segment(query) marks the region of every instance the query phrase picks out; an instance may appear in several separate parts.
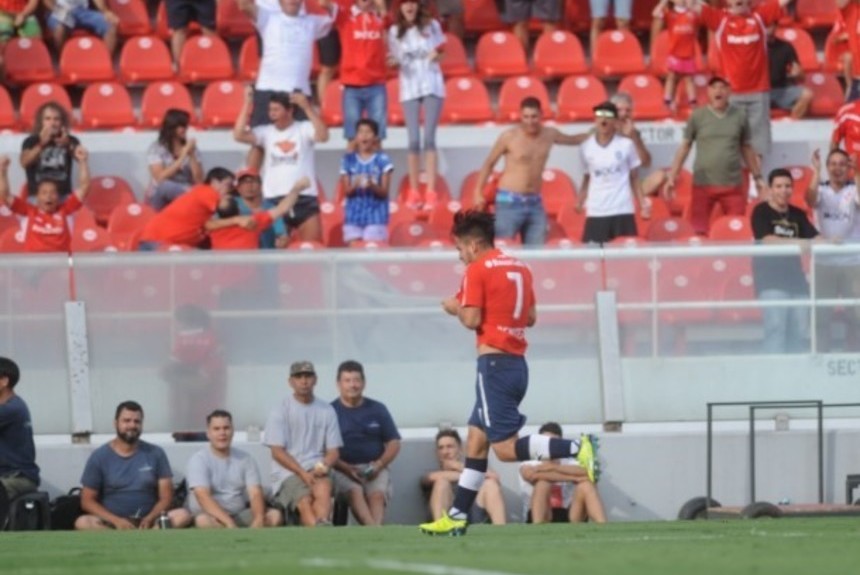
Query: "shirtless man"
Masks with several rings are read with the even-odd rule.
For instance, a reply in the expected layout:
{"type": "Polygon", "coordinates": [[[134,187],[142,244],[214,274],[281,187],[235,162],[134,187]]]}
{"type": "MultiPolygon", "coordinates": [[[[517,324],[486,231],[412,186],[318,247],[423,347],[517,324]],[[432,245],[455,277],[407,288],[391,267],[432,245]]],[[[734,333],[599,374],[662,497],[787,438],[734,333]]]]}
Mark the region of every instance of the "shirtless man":
{"type": "Polygon", "coordinates": [[[547,231],[547,220],[540,196],[543,172],[553,144],[579,145],[587,139],[589,134],[567,135],[554,128],[543,126],[541,122],[542,112],[539,100],[529,96],[522,101],[520,125],[505,131],[498,138],[481,168],[475,187],[475,206],[479,209],[483,208],[485,202],[482,191],[487,179],[500,158],[505,155],[505,166],[499,182],[496,203],[495,235],[499,238],[512,238],[521,233],[523,246],[541,246],[545,243],[547,231]]]}

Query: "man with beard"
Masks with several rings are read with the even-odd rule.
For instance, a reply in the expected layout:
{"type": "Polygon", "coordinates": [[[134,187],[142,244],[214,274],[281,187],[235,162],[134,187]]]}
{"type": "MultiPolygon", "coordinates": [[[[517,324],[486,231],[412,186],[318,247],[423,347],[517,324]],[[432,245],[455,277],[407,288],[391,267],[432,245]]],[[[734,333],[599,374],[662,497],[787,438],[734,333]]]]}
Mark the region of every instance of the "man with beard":
{"type": "Polygon", "coordinates": [[[115,417],[116,438],[95,450],[88,459],[82,477],[81,507],[84,514],[76,520],[75,528],[81,530],[116,529],[153,529],[161,513],[166,513],[172,527],[187,527],[191,521],[191,514],[185,509],[168,510],[173,496],[172,472],[165,453],[160,447],[140,440],[143,420],[143,408],[135,401],[124,401],[117,406],[115,417]]]}

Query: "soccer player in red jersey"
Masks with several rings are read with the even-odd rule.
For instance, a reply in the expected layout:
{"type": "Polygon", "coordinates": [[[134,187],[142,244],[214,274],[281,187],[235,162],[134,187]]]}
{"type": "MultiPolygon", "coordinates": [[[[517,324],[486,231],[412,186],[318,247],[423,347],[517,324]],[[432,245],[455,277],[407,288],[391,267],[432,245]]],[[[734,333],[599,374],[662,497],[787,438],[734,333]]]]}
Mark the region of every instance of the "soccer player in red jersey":
{"type": "Polygon", "coordinates": [[[90,182],[90,175],[87,150],[80,145],[75,148],[74,156],[78,163],[78,188],[63,201],[60,198],[60,183],[54,180],[46,179],[38,182],[34,205],[25,200],[10,195],[10,189],[8,179],[8,167],[11,160],[6,156],[0,156],[0,205],[8,205],[12,212],[26,218],[24,248],[26,252],[40,253],[53,252],[69,252],[71,241],[68,217],[83,206],[83,202],[89,190],[90,182]]]}
{"type": "Polygon", "coordinates": [[[856,101],[845,105],[839,110],[834,120],[835,125],[831,140],[831,149],[836,149],[840,147],[840,142],[844,141],[843,149],[860,164],[860,101],[856,101]]]}
{"type": "Polygon", "coordinates": [[[595,480],[594,452],[590,437],[583,435],[580,440],[567,440],[536,434],[520,438],[518,434],[527,419],[518,410],[528,385],[528,369],[524,356],[527,346],[525,330],[536,323],[536,306],[531,271],[524,263],[494,248],[494,215],[473,210],[459,213],[455,216],[452,232],[461,259],[467,266],[459,293],[443,302],[444,311],[457,317],[463,326],[476,332],[478,360],[477,367],[476,402],[468,423],[465,466],[460,478],[452,507],[438,520],[420,525],[421,532],[433,535],[461,535],[466,533],[468,511],[472,506],[486,474],[490,447],[501,461],[522,461],[576,456],[591,481],[595,480]]]}

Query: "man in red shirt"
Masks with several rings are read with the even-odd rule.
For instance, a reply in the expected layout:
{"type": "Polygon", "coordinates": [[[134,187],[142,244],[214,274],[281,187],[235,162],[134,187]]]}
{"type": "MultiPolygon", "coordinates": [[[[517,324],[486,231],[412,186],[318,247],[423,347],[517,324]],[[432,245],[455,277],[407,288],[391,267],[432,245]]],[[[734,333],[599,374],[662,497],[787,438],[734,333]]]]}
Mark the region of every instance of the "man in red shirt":
{"type": "Polygon", "coordinates": [[[834,120],[835,124],[831,140],[831,149],[836,149],[840,147],[840,142],[844,141],[843,149],[860,164],[860,100],[845,104],[838,112],[834,120]]]}
{"type": "Polygon", "coordinates": [[[770,112],[770,86],[767,49],[767,27],[779,19],[783,7],[793,0],[766,0],[751,9],[751,0],[726,0],[724,10],[703,4],[701,0],[690,0],[690,8],[700,14],[701,22],[713,32],[723,65],[723,75],[729,82],[731,89],[730,103],[745,110],[752,130],[752,145],[760,157],[769,153],[771,145],[770,112]]]}
{"type": "Polygon", "coordinates": [[[853,55],[851,61],[851,82],[847,89],[847,96],[846,101],[851,102],[860,99],[860,0],[836,0],[845,29],[849,46],[849,53],[853,55]]]}
{"type": "Polygon", "coordinates": [[[68,221],[69,216],[82,207],[85,198],[89,190],[90,174],[88,163],[88,151],[80,145],[75,148],[74,156],[78,163],[78,189],[68,196],[64,202],[60,200],[59,182],[49,179],[44,179],[38,182],[34,205],[25,200],[10,195],[10,189],[8,179],[8,170],[10,159],[6,156],[0,156],[0,205],[9,205],[11,212],[26,218],[24,248],[26,252],[44,253],[49,252],[69,252],[71,243],[71,238],[68,221]]]}
{"type": "MultiPolygon", "coordinates": [[[[260,243],[260,234],[270,227],[287,213],[295,204],[301,191],[310,187],[310,181],[307,177],[303,177],[296,183],[287,195],[283,197],[277,205],[266,210],[261,209],[254,212],[249,216],[256,224],[250,229],[235,225],[214,230],[210,232],[211,246],[212,250],[258,250],[260,243]]],[[[217,213],[220,219],[228,219],[238,216],[240,212],[235,197],[229,195],[222,198],[218,206],[217,213]]],[[[237,183],[246,178],[255,178],[259,183],[260,175],[255,169],[241,169],[237,176],[237,183]]]]}
{"type": "Polygon", "coordinates": [[[257,223],[249,216],[237,216],[225,219],[212,219],[222,198],[231,192],[233,187],[233,173],[222,167],[215,167],[207,173],[204,183],[194,186],[150,220],[143,230],[141,237],[140,250],[147,251],[156,249],[161,245],[178,245],[193,248],[202,247],[208,232],[231,226],[240,226],[251,230],[257,223]]]}
{"type": "Polygon", "coordinates": [[[495,248],[495,223],[493,215],[475,210],[455,214],[452,231],[461,261],[467,266],[459,294],[442,302],[444,311],[457,317],[463,326],[477,333],[477,400],[468,422],[466,459],[452,507],[438,520],[420,525],[421,532],[433,535],[464,535],[468,524],[467,515],[485,479],[490,446],[501,461],[525,461],[539,459],[554,459],[575,456],[586,471],[591,482],[595,481],[594,449],[589,436],[583,435],[580,440],[567,440],[536,434],[520,438],[518,434],[526,419],[518,409],[528,387],[528,369],[524,356],[527,345],[525,330],[536,323],[536,305],[531,272],[527,265],[495,248]]]}
{"type": "MultiPolygon", "coordinates": [[[[379,125],[379,139],[383,140],[386,134],[387,104],[386,32],[389,25],[384,0],[356,0],[348,9],[338,9],[334,25],[339,35],[342,51],[340,62],[340,80],[343,86],[342,100],[344,137],[351,142],[356,136],[356,124],[365,114],[379,125]]],[[[320,0],[320,5],[326,9],[334,0],[320,0]]]]}

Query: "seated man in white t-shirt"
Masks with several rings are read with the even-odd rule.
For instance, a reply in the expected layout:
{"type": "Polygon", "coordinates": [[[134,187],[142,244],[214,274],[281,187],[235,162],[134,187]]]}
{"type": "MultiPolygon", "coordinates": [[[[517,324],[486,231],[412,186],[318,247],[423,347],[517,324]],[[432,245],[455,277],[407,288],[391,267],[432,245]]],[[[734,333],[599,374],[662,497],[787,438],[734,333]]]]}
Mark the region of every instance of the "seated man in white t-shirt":
{"type": "Polygon", "coordinates": [[[270,527],[283,525],[283,516],[280,510],[266,506],[260,473],[255,461],[248,453],[232,448],[233,430],[232,414],[223,410],[215,410],[207,416],[207,437],[210,444],[193,455],[189,461],[186,474],[190,492],[188,504],[193,515],[195,526],[201,528],[270,527]]]}
{"type": "MultiPolygon", "coordinates": [[[[520,464],[520,490],[531,521],[535,524],[549,522],[579,522],[590,521],[598,523],[606,523],[605,512],[595,484],[589,481],[586,470],[580,466],[575,458],[545,461],[527,461],[520,464]]],[[[547,422],[540,427],[539,434],[557,438],[562,438],[562,430],[559,424],[552,422],[547,422]]]]}
{"type": "Polygon", "coordinates": [[[586,243],[607,243],[618,237],[637,236],[634,198],[639,200],[640,206],[646,205],[637,168],[642,164],[633,140],[617,133],[618,110],[615,104],[607,101],[594,107],[596,127],[593,134],[582,144],[581,151],[585,172],[579,194],[577,209],[587,211],[582,241],[586,243]]]}
{"type": "Polygon", "coordinates": [[[284,218],[291,235],[294,229],[298,240],[322,242],[322,230],[315,172],[315,144],[328,141],[328,128],[302,92],[275,92],[270,96],[268,104],[269,123],[249,130],[248,122],[254,98],[252,88],[247,88],[244,104],[235,123],[233,135],[236,141],[263,148],[265,155],[263,161],[263,197],[278,203],[301,178],[307,178],[312,184],[302,192],[294,207],[284,218]],[[295,110],[302,110],[309,120],[295,120],[295,110]]]}

